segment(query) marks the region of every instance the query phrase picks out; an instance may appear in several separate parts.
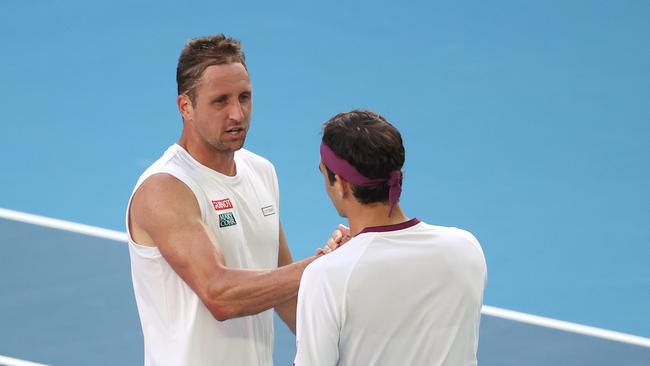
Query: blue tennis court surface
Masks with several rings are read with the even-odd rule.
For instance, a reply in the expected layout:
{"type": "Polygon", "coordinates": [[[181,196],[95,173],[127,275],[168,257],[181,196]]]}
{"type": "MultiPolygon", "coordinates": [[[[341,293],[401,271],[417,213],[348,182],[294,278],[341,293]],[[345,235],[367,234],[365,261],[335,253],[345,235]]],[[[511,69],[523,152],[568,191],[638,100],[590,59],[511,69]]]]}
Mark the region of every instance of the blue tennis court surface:
{"type": "MultiPolygon", "coordinates": [[[[643,0],[615,1],[428,1],[228,2],[116,1],[106,2],[34,0],[0,2],[0,105],[3,111],[0,127],[0,208],[91,225],[80,232],[17,221],[13,213],[0,220],[0,365],[7,357],[55,365],[141,364],[142,340],[131,288],[127,250],[122,241],[126,203],[138,175],[178,138],[181,122],[176,109],[175,67],[180,50],[190,37],[222,32],[243,40],[254,91],[253,118],[246,147],[274,162],[280,182],[282,221],[294,258],[308,257],[340,221],[326,196],[317,168],[320,124],[338,112],[365,107],[383,114],[401,130],[407,151],[402,205],[407,215],[433,224],[466,228],[481,241],[488,264],[488,286],[481,335],[480,364],[619,365],[649,364],[646,343],[650,336],[650,47],[650,2],[643,0]],[[593,328],[575,327],[549,318],[593,328]],[[623,341],[609,341],[620,333],[623,341]]],[[[293,340],[280,325],[276,365],[290,363],[293,340]]]]}
{"type": "MultiPolygon", "coordinates": [[[[6,331],[0,332],[0,354],[13,359],[0,359],[0,365],[20,366],[19,359],[49,365],[137,365],[143,362],[143,346],[140,327],[130,282],[129,259],[123,233],[106,230],[102,231],[56,220],[45,221],[41,218],[3,210],[0,220],[0,231],[4,234],[0,244],[3,254],[0,264],[0,288],[4,299],[0,305],[0,323],[6,331]]],[[[578,330],[566,331],[544,319],[537,322],[548,323],[543,325],[531,324],[530,319],[513,320],[511,315],[503,315],[504,310],[487,307],[483,315],[479,348],[479,360],[481,365],[647,365],[650,361],[650,339],[592,329],[585,330],[574,324],[568,325],[578,330]]],[[[295,351],[293,336],[281,322],[276,322],[276,343],[274,361],[276,365],[290,365],[295,351]]]]}

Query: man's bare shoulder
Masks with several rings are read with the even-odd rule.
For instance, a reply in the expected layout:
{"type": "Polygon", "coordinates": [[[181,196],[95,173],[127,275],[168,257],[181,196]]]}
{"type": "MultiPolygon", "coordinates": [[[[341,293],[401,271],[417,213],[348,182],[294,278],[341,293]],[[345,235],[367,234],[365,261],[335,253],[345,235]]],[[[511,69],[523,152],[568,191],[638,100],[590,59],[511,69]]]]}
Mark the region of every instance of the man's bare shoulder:
{"type": "Polygon", "coordinates": [[[155,246],[153,238],[154,233],[166,227],[175,226],[187,220],[191,220],[200,217],[200,210],[194,194],[188,186],[179,179],[168,173],[157,173],[145,179],[135,192],[133,196],[129,210],[129,221],[132,237],[137,243],[145,245],[155,246]]]}
{"type": "Polygon", "coordinates": [[[146,203],[161,204],[174,200],[180,196],[185,196],[188,194],[192,194],[191,189],[183,182],[172,174],[161,172],[152,175],[146,178],[138,188],[134,195],[132,205],[138,201],[142,201],[146,203]]]}

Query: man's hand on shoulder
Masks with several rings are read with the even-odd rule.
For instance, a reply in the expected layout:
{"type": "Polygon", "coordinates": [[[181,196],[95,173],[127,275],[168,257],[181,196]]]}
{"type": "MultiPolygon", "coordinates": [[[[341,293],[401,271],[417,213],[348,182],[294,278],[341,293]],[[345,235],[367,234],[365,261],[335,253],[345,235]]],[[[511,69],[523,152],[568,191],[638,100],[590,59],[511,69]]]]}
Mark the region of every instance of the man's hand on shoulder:
{"type": "Polygon", "coordinates": [[[331,236],[323,247],[317,249],[316,254],[318,256],[330,253],[346,243],[351,239],[349,228],[342,224],[339,224],[338,229],[334,230],[331,236]]]}

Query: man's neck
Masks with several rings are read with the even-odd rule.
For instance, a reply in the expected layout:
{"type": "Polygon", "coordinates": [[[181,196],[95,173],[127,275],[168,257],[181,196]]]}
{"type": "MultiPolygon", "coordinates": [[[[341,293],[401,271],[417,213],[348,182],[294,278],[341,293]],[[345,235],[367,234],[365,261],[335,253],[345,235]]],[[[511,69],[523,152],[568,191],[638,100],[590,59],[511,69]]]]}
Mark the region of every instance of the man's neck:
{"type": "Polygon", "coordinates": [[[193,158],[203,165],[222,174],[229,176],[233,176],[236,175],[236,167],[234,159],[234,152],[226,152],[220,151],[211,146],[195,140],[187,138],[182,134],[177,144],[184,148],[193,158]]]}
{"type": "Polygon", "coordinates": [[[348,208],[348,212],[347,214],[350,227],[350,233],[353,237],[358,234],[364,229],[370,227],[393,225],[405,222],[409,220],[403,213],[398,203],[396,204],[390,217],[388,217],[389,205],[384,203],[375,203],[367,205],[361,204],[356,204],[348,208]]]}

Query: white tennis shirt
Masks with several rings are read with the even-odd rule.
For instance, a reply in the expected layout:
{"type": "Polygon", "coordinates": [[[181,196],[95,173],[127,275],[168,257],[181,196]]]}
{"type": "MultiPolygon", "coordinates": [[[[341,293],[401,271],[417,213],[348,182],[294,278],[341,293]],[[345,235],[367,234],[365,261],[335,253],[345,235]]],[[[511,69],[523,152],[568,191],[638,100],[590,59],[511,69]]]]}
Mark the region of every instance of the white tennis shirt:
{"type": "MultiPolygon", "coordinates": [[[[273,334],[273,309],[255,315],[236,318],[220,322],[215,319],[196,294],[170,266],[157,248],[135,244],[129,233],[129,246],[133,285],[144,337],[145,366],[255,365],[272,366],[273,334]]],[[[235,152],[237,174],[233,177],[222,175],[204,166],[193,159],[181,146],[174,144],[140,178],[133,192],[151,175],[161,173],[171,174],[186,184],[193,192],[199,205],[203,221],[219,243],[228,268],[276,268],[278,261],[279,235],[279,197],[277,179],[273,166],[265,159],[244,149],[235,152]]]]}
{"type": "Polygon", "coordinates": [[[476,354],[478,344],[480,313],[487,274],[485,259],[479,243],[470,232],[454,228],[434,226],[413,219],[402,224],[366,229],[336,251],[318,259],[308,266],[302,277],[298,297],[296,366],[423,365],[477,365],[476,354]]]}

